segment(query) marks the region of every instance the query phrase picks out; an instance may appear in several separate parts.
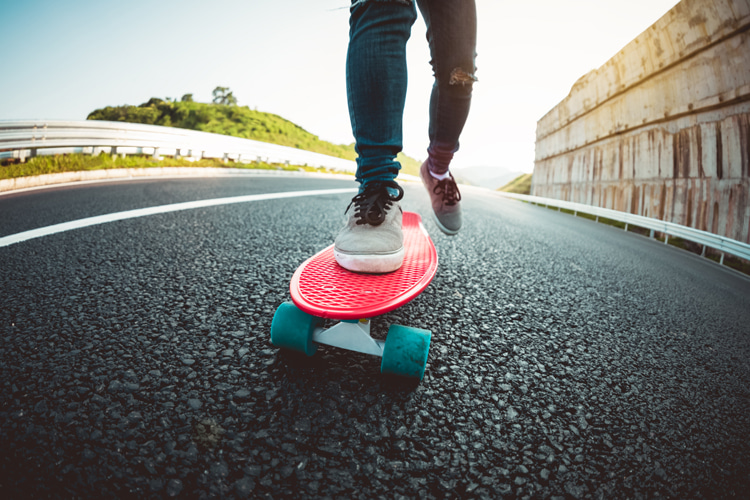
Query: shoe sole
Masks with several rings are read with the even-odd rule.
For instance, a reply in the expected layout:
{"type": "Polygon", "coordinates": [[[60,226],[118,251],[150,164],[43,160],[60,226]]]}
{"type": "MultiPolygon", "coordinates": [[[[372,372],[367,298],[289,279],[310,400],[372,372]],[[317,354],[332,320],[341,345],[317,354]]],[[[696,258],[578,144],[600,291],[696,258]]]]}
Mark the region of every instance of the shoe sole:
{"type": "Polygon", "coordinates": [[[334,255],[335,259],[340,266],[350,271],[377,274],[392,272],[400,268],[403,262],[405,252],[403,247],[395,252],[384,254],[353,254],[341,252],[334,248],[334,255]]]}
{"type": "Polygon", "coordinates": [[[459,232],[460,228],[453,230],[449,229],[442,224],[439,220],[436,214],[433,211],[433,219],[440,230],[444,233],[448,235],[455,235],[459,232]]]}

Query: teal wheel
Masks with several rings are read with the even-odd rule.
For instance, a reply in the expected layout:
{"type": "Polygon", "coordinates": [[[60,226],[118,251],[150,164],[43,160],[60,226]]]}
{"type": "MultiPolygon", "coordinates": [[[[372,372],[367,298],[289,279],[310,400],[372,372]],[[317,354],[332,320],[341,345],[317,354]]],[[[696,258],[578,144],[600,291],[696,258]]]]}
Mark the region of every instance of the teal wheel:
{"type": "Polygon", "coordinates": [[[389,329],[385,342],[381,366],[381,373],[397,375],[422,380],[425,370],[431,338],[431,332],[427,330],[396,325],[392,325],[389,329]]]}
{"type": "Polygon", "coordinates": [[[323,319],[308,314],[300,310],[292,302],[284,302],[279,306],[274,315],[271,327],[271,340],[272,344],[278,347],[304,353],[310,357],[317,351],[317,345],[312,341],[315,328],[322,323],[323,319]]]}

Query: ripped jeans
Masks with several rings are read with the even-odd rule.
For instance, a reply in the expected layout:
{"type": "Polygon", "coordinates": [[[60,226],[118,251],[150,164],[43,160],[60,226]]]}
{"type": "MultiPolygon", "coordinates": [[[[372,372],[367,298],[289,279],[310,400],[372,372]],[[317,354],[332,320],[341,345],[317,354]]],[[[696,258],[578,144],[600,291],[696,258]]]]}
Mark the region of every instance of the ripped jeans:
{"type": "MultiPolygon", "coordinates": [[[[402,124],[407,85],[406,44],[417,15],[414,0],[352,0],[350,11],[350,37],[346,65],[347,94],[350,116],[357,154],[357,178],[361,190],[368,181],[396,179],[400,166],[395,156],[402,150],[402,124]]],[[[433,72],[435,77],[430,100],[428,161],[432,171],[438,174],[447,172],[451,159],[459,147],[459,139],[469,112],[475,70],[476,20],[475,0],[415,0],[426,23],[433,72]]]]}

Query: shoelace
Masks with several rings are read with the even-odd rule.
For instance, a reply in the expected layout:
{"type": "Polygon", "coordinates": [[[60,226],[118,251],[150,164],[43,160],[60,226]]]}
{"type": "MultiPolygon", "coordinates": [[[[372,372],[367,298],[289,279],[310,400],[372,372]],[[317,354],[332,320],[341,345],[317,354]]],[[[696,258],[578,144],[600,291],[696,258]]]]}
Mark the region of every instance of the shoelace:
{"type": "Polygon", "coordinates": [[[439,181],[433,190],[434,194],[443,194],[443,202],[445,205],[452,206],[462,199],[455,181],[452,176],[451,176],[439,181]]]}
{"type": "Polygon", "coordinates": [[[357,218],[357,225],[368,224],[376,226],[384,222],[387,210],[392,206],[394,202],[399,201],[404,195],[403,189],[394,181],[374,181],[366,184],[363,192],[356,195],[352,200],[347,208],[345,214],[353,204],[355,208],[354,216],[357,218]],[[387,188],[392,188],[398,190],[398,196],[391,195],[387,188]]]}

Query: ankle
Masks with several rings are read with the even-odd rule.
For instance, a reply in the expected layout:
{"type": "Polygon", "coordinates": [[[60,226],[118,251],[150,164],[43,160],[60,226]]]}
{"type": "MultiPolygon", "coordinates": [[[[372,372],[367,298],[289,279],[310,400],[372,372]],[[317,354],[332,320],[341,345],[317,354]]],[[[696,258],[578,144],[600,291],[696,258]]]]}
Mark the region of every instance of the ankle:
{"type": "Polygon", "coordinates": [[[428,170],[435,178],[442,179],[447,178],[450,164],[451,164],[455,151],[454,149],[442,148],[438,146],[431,145],[427,151],[428,155],[427,162],[428,170]]]}

